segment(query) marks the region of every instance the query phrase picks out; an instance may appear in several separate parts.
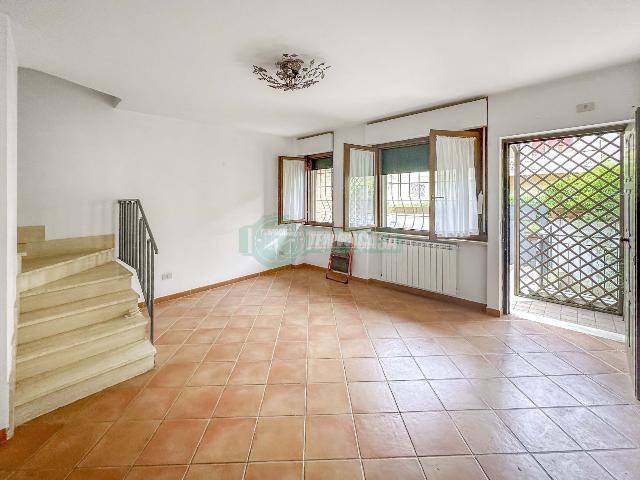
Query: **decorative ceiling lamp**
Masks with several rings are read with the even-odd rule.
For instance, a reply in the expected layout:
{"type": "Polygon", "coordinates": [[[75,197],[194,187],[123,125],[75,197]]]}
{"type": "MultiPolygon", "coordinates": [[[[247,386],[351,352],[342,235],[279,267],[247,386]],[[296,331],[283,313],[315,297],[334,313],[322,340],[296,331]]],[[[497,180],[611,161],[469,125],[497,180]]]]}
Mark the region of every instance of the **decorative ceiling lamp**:
{"type": "Polygon", "coordinates": [[[286,91],[307,88],[317,83],[324,78],[326,70],[331,67],[324,62],[316,63],[315,59],[310,60],[307,67],[304,60],[300,58],[297,54],[283,54],[282,59],[275,64],[277,68],[274,76],[270,75],[264,67],[253,65],[253,73],[262,81],[266,81],[269,87],[286,91]]]}

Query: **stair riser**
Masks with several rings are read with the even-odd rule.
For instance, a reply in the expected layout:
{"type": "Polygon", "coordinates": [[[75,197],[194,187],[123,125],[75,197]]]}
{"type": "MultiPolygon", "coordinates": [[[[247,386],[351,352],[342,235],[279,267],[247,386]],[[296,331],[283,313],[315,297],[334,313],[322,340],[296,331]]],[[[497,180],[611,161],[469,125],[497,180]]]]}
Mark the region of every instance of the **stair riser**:
{"type": "Polygon", "coordinates": [[[86,358],[134,343],[146,339],[146,328],[144,324],[127,330],[117,332],[112,335],[100,338],[40,357],[22,362],[18,361],[16,368],[16,373],[17,381],[19,381],[69,365],[86,358]]]}
{"type": "Polygon", "coordinates": [[[32,257],[53,256],[76,253],[92,250],[113,249],[115,245],[114,235],[102,235],[98,236],[80,237],[34,242],[31,241],[26,243],[26,251],[28,256],[32,257]]]}
{"type": "Polygon", "coordinates": [[[104,264],[112,260],[113,254],[113,250],[107,250],[75,259],[71,261],[40,270],[36,270],[21,274],[18,278],[18,289],[20,292],[41,286],[46,284],[87,270],[104,264]]]}
{"type": "Polygon", "coordinates": [[[116,371],[125,366],[136,362],[149,356],[155,356],[155,350],[146,339],[135,344],[126,346],[84,359],[76,364],[21,381],[16,383],[15,394],[15,405],[20,406],[67,389],[108,373],[116,371]]]}
{"type": "Polygon", "coordinates": [[[131,280],[127,277],[84,285],[59,291],[28,296],[22,296],[20,300],[21,313],[30,312],[36,310],[65,304],[121,291],[127,290],[131,288],[131,280]]]}
{"type": "Polygon", "coordinates": [[[43,338],[73,330],[125,315],[131,311],[137,310],[137,301],[126,301],[120,303],[103,307],[98,309],[45,321],[37,324],[19,326],[18,335],[18,344],[20,345],[43,338]]]}
{"type": "Polygon", "coordinates": [[[36,417],[105,389],[151,370],[154,366],[154,355],[149,355],[123,366],[50,394],[15,407],[15,421],[16,425],[22,424],[36,417]]]}

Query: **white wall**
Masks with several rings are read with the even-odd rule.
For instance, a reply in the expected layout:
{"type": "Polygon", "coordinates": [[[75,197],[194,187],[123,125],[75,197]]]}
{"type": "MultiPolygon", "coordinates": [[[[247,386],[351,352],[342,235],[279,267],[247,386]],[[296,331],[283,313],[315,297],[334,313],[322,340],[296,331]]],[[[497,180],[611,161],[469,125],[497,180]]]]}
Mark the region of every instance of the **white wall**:
{"type": "Polygon", "coordinates": [[[9,406],[11,373],[13,369],[14,355],[16,284],[17,267],[16,246],[17,227],[16,218],[16,204],[17,116],[16,112],[17,90],[17,65],[9,18],[0,14],[0,180],[2,184],[0,188],[0,316],[0,407],[0,430],[9,427],[9,406]]]}
{"type": "MultiPolygon", "coordinates": [[[[343,223],[343,160],[345,143],[364,144],[365,140],[365,130],[364,125],[336,129],[333,133],[333,215],[337,235],[345,236],[344,232],[340,233],[343,223]]],[[[311,251],[307,251],[303,261],[309,264],[327,268],[328,262],[328,255],[332,239],[331,229],[323,227],[305,227],[307,248],[314,247],[311,251]],[[320,246],[321,248],[314,248],[320,246]]],[[[369,267],[369,254],[365,251],[355,251],[353,262],[353,275],[362,278],[370,278],[369,267]]],[[[365,232],[359,232],[357,236],[361,237],[360,245],[366,245],[369,241],[369,234],[365,232]]],[[[321,153],[319,151],[307,153],[321,153]]]]}
{"type": "MultiPolygon", "coordinates": [[[[486,123],[486,104],[483,100],[468,104],[430,112],[371,125],[361,125],[334,130],[334,199],[333,208],[334,226],[343,227],[343,171],[344,143],[367,145],[426,136],[431,128],[450,129],[461,129],[481,126],[486,123]]],[[[486,245],[482,243],[459,242],[458,279],[458,297],[481,303],[486,303],[486,245]]],[[[353,260],[353,275],[366,279],[379,277],[379,256],[376,252],[376,234],[363,231],[356,233],[356,248],[353,260]]],[[[328,249],[331,239],[330,229],[319,227],[305,227],[307,246],[328,245],[325,251],[315,249],[306,253],[303,262],[323,267],[328,266],[328,249]]],[[[348,235],[342,232],[341,237],[348,235]]]]}
{"type": "MultiPolygon", "coordinates": [[[[372,124],[365,127],[365,140],[367,144],[377,144],[427,136],[431,129],[450,130],[460,130],[481,127],[487,124],[487,102],[484,98],[475,101],[391,120],[372,124]]],[[[482,304],[486,303],[486,244],[479,242],[458,241],[457,288],[457,296],[464,299],[474,301],[482,304]]],[[[372,256],[369,260],[370,277],[374,279],[377,273],[379,260],[377,256],[372,256]]]]}
{"type": "Polygon", "coordinates": [[[437,109],[412,115],[366,125],[365,130],[365,137],[367,144],[379,144],[428,136],[430,129],[449,130],[456,130],[482,127],[486,125],[487,117],[487,102],[485,98],[474,101],[437,109]]]}
{"type": "MultiPolygon", "coordinates": [[[[298,151],[294,141],[111,109],[109,97],[36,72],[23,70],[20,75],[21,95],[19,99],[21,130],[19,138],[19,224],[46,224],[50,238],[79,234],[114,232],[113,199],[138,195],[143,201],[161,249],[157,272],[173,271],[174,281],[157,282],[159,296],[263,269],[250,257],[227,254],[237,251],[237,228],[254,222],[266,213],[275,213],[277,206],[276,155],[298,151]],[[212,180],[223,167],[225,179],[217,184],[212,180]],[[153,172],[151,179],[144,175],[153,172]]],[[[475,102],[466,108],[454,107],[436,114],[442,118],[434,122],[428,113],[383,123],[340,128],[334,131],[334,224],[343,226],[343,143],[368,144],[424,135],[430,128],[477,128],[484,118],[488,126],[488,244],[460,243],[459,296],[500,308],[500,271],[501,251],[499,225],[501,193],[500,141],[505,137],[626,120],[632,117],[632,106],[640,104],[640,64],[634,63],[488,97],[488,119],[484,103],[475,102]],[[576,103],[596,101],[596,111],[576,114],[576,103]]],[[[370,279],[378,273],[376,256],[357,254],[354,260],[354,274],[370,279]]],[[[327,252],[311,252],[302,261],[326,267],[327,252]]]]}
{"type": "Polygon", "coordinates": [[[115,201],[120,198],[141,198],[159,248],[156,266],[156,296],[163,296],[267,269],[251,257],[239,254],[239,229],[277,212],[277,155],[290,150],[290,139],[243,131],[220,125],[215,126],[113,109],[111,97],[43,73],[20,68],[18,108],[20,127],[18,138],[18,220],[20,225],[45,224],[47,239],[116,232],[115,201]],[[162,272],[173,272],[172,280],[159,280],[162,272]]]}
{"type": "Polygon", "coordinates": [[[333,132],[332,132],[322,134],[296,140],[294,144],[295,155],[311,155],[319,153],[323,153],[333,151],[333,132]]]}
{"type": "Polygon", "coordinates": [[[497,309],[501,307],[501,239],[500,224],[502,193],[502,178],[501,139],[508,137],[622,121],[633,118],[633,106],[640,106],[640,63],[633,63],[495,95],[489,96],[488,137],[488,173],[489,177],[488,192],[488,242],[486,294],[488,307],[497,309]],[[596,109],[592,112],[576,113],[576,104],[594,101],[596,109]]]}
{"type": "MultiPolygon", "coordinates": [[[[538,85],[489,96],[486,104],[482,101],[366,126],[362,125],[335,130],[334,147],[334,222],[337,227],[343,225],[343,143],[371,144],[418,137],[426,134],[430,128],[462,129],[480,126],[485,120],[488,127],[488,184],[487,193],[488,241],[486,245],[478,243],[460,243],[458,272],[460,297],[487,304],[490,308],[501,309],[501,234],[500,230],[502,174],[501,143],[503,138],[598,125],[629,120],[633,117],[634,106],[640,106],[640,63],[634,62],[538,85]],[[594,101],[596,106],[593,112],[576,113],[576,104],[594,101]],[[488,104],[488,116],[485,109],[488,104]]],[[[364,256],[356,254],[354,261],[354,274],[373,279],[377,271],[377,260],[375,255],[364,256]]],[[[327,265],[327,255],[315,252],[306,255],[306,262],[323,266],[327,265]]]]}

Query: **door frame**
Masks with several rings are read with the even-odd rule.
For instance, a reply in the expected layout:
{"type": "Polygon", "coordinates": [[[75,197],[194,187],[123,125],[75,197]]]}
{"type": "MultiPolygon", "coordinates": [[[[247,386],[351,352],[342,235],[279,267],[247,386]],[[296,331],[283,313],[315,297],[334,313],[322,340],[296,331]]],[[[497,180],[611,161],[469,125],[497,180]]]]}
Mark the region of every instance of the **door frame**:
{"type": "Polygon", "coordinates": [[[517,135],[500,138],[500,147],[502,174],[502,197],[500,217],[502,238],[501,243],[502,270],[501,274],[502,284],[501,290],[502,296],[502,310],[504,315],[511,314],[511,279],[509,263],[510,259],[511,245],[510,237],[511,233],[511,218],[509,204],[509,195],[511,191],[509,183],[509,147],[514,144],[570,137],[579,135],[615,132],[623,132],[625,128],[632,120],[589,126],[555,130],[537,133],[517,135]]]}
{"type": "Polygon", "coordinates": [[[635,305],[635,318],[627,319],[634,324],[635,339],[628,338],[626,344],[629,349],[631,344],[635,350],[635,358],[629,359],[634,363],[633,368],[629,368],[632,372],[632,389],[636,399],[640,399],[640,379],[638,376],[640,373],[640,351],[637,349],[640,345],[640,315],[638,311],[638,282],[640,279],[640,269],[638,265],[638,227],[640,224],[640,157],[640,136],[638,130],[640,127],[640,107],[636,107],[634,119],[626,124],[635,123],[636,130],[635,135],[636,139],[635,150],[635,187],[636,191],[635,206],[635,217],[633,220],[635,223],[635,232],[636,236],[635,241],[636,257],[634,263],[636,295],[632,297],[632,301],[635,305]]]}

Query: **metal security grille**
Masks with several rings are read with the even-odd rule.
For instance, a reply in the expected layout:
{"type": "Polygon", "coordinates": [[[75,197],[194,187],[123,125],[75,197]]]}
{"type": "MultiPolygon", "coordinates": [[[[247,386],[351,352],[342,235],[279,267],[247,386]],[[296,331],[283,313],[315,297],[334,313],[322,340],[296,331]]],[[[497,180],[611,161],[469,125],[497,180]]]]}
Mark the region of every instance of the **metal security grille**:
{"type": "Polygon", "coordinates": [[[332,223],[332,205],[333,189],[332,184],[333,168],[326,168],[324,169],[312,170],[310,173],[310,193],[311,197],[309,213],[309,220],[318,223],[332,223]]]}
{"type": "Polygon", "coordinates": [[[365,177],[349,177],[348,191],[349,197],[349,227],[365,227],[375,225],[375,176],[367,176],[365,177]]]}
{"type": "Polygon", "coordinates": [[[621,313],[621,250],[620,246],[622,181],[621,176],[622,132],[609,132],[571,136],[512,144],[511,151],[515,165],[515,193],[517,249],[516,260],[516,295],[601,311],[621,313]]]}
{"type": "Polygon", "coordinates": [[[429,171],[416,172],[382,175],[382,211],[383,227],[397,229],[404,229],[424,231],[429,230],[429,171]]]}

